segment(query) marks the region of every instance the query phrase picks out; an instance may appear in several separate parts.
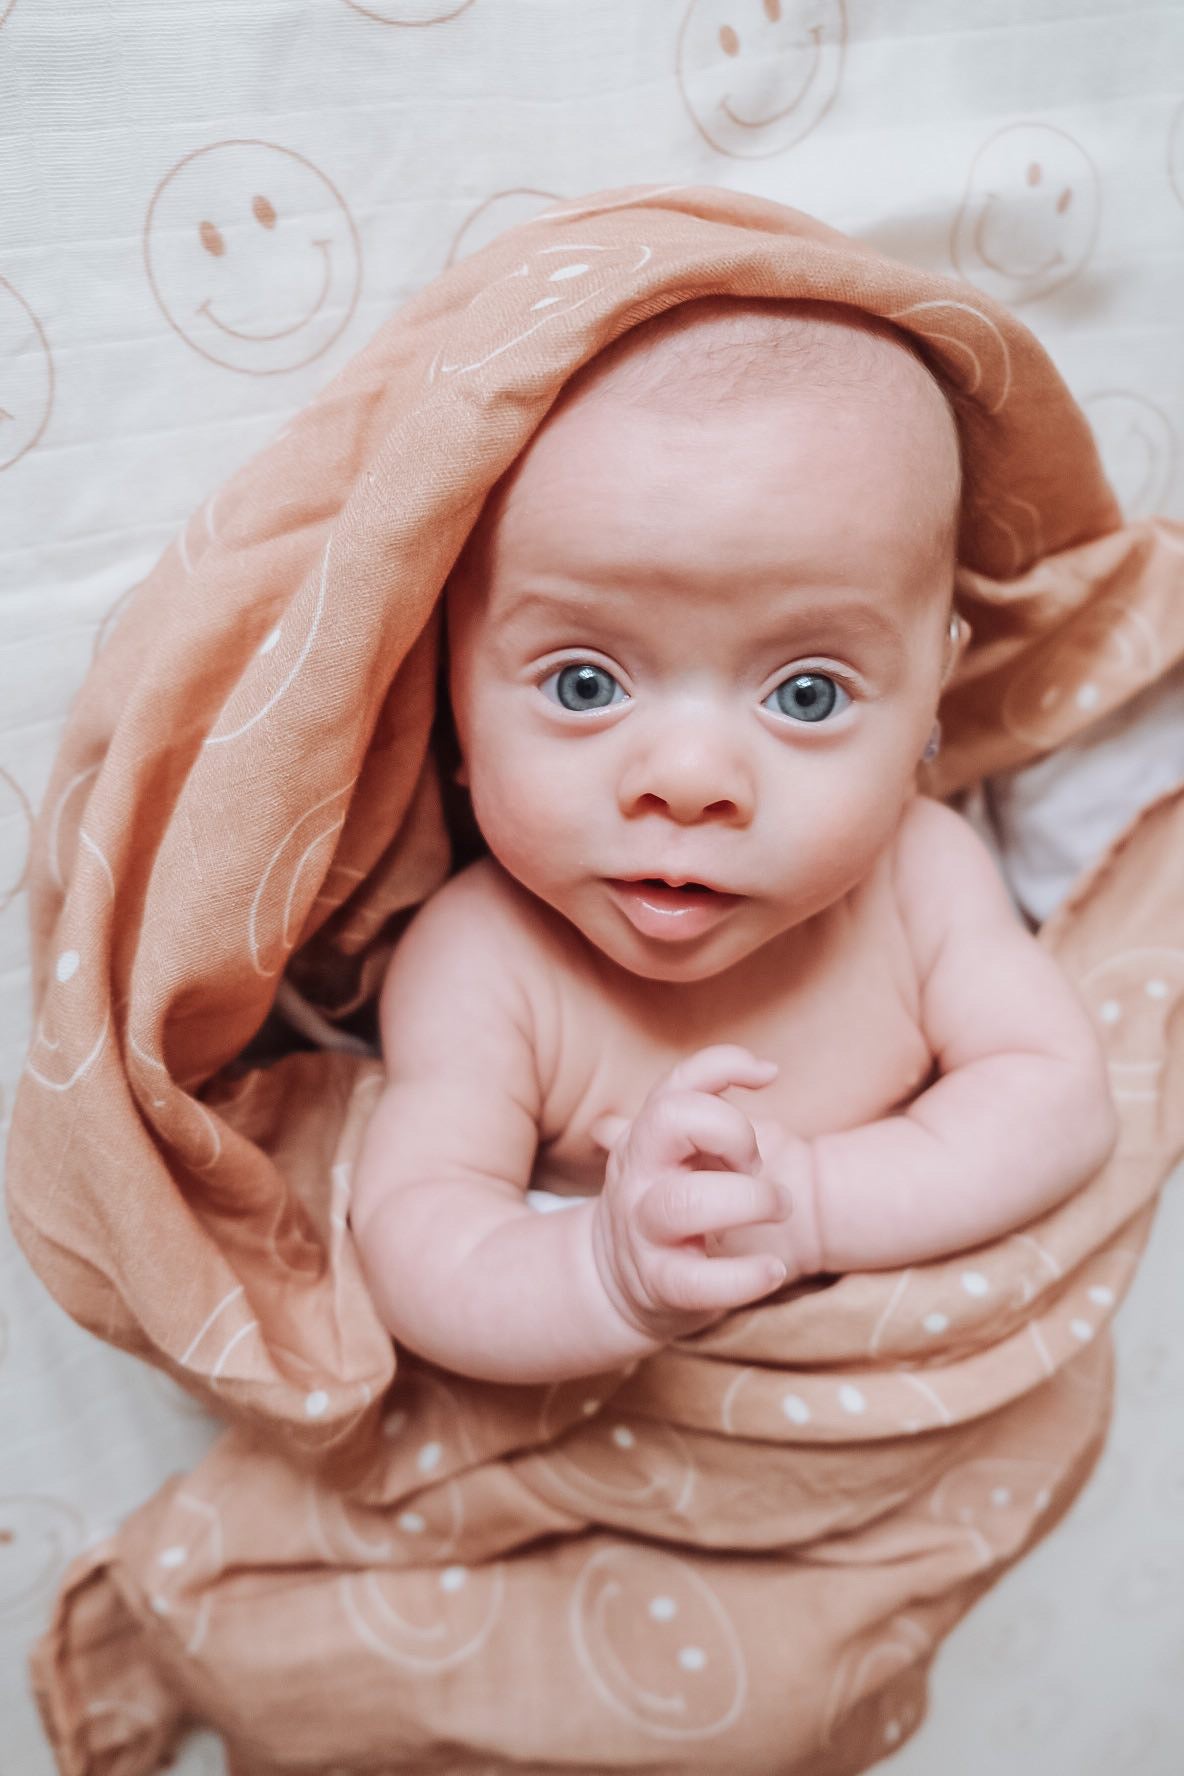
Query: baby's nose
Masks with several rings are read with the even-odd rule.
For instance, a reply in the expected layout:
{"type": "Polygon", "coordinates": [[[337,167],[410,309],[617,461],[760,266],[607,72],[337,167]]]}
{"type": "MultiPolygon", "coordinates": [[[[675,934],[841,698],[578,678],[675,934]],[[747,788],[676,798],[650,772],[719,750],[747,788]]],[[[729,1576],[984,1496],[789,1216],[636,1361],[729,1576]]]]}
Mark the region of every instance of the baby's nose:
{"type": "Polygon", "coordinates": [[[722,725],[704,717],[677,722],[655,734],[630,757],[621,775],[618,798],[624,815],[661,811],[682,824],[710,819],[733,825],[748,825],[755,811],[755,783],[752,767],[734,738],[720,730],[722,725]]]}

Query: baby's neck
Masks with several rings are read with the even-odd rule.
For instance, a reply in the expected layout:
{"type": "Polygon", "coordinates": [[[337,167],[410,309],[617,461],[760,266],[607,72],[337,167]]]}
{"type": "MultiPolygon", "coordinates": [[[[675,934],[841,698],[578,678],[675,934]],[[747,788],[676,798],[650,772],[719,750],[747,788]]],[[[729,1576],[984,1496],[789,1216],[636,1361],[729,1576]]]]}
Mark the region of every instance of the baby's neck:
{"type": "Polygon", "coordinates": [[[827,938],[836,918],[842,918],[842,900],[765,943],[733,966],[699,980],[659,980],[632,972],[589,945],[595,969],[611,992],[628,1002],[657,1035],[660,1031],[688,1049],[726,1039],[717,1033],[722,1026],[778,1008],[791,986],[800,984],[827,949],[827,938]]]}

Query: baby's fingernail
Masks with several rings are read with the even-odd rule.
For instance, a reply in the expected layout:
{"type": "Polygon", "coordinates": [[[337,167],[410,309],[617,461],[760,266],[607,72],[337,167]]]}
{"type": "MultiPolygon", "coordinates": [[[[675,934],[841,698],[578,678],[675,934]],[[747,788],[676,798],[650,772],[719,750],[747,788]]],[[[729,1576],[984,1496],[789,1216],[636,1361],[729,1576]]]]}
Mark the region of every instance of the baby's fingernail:
{"type": "Polygon", "coordinates": [[[787,1266],[780,1260],[773,1259],[769,1261],[768,1270],[770,1287],[779,1287],[787,1278],[787,1266]]]}

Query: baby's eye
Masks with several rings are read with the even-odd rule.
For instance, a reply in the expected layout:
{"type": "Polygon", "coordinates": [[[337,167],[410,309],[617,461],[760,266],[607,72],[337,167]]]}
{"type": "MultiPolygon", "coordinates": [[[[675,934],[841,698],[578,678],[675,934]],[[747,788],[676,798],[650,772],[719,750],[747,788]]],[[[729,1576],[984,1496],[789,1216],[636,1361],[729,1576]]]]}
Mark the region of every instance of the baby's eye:
{"type": "Polygon", "coordinates": [[[564,667],[541,682],[539,687],[548,696],[547,686],[555,684],[554,699],[565,709],[573,712],[603,709],[625,698],[626,694],[618,682],[607,669],[591,663],[579,663],[564,667]],[[614,698],[614,691],[621,694],[614,698]]]}
{"type": "Polygon", "coordinates": [[[814,723],[822,722],[833,713],[849,706],[851,699],[847,691],[826,673],[800,672],[785,680],[771,694],[764,705],[799,722],[814,723]]]}

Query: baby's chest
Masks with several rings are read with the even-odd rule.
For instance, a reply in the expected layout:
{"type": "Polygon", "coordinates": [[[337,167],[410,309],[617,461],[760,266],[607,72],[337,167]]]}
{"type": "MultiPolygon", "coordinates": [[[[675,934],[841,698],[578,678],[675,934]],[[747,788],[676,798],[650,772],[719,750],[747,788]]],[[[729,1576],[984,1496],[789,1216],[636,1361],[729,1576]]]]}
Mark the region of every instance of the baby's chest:
{"type": "Polygon", "coordinates": [[[633,1003],[578,976],[559,982],[554,1000],[557,1048],[540,1072],[548,1081],[533,1185],[552,1190],[595,1190],[603,1178],[604,1154],[591,1135],[598,1118],[608,1115],[635,1117],[651,1088],[683,1057],[713,1043],[736,1042],[779,1064],[779,1076],[763,1090],[729,1093],[753,1117],[778,1119],[787,1129],[807,1137],[860,1125],[881,1117],[914,1097],[932,1074],[932,1056],[920,1025],[918,988],[911,957],[897,930],[868,921],[865,929],[851,929],[761,996],[759,1004],[720,1004],[718,1016],[703,1015],[683,1026],[669,1027],[647,1015],[643,996],[633,1003]]]}

